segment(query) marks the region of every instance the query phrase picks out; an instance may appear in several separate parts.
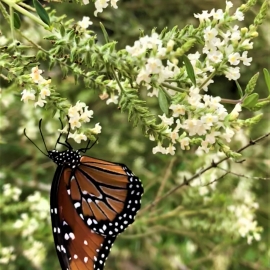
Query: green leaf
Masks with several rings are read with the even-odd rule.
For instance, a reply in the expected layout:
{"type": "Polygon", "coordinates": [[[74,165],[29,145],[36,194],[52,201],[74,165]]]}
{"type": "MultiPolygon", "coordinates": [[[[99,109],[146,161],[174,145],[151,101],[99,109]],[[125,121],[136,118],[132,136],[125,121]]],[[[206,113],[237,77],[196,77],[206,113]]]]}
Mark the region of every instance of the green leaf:
{"type": "Polygon", "coordinates": [[[100,22],[100,26],[102,30],[104,37],[104,38],[107,44],[108,42],[109,44],[109,37],[107,32],[103,24],[100,22]]]}
{"type": "Polygon", "coordinates": [[[250,109],[252,111],[257,111],[270,104],[270,101],[261,101],[263,102],[258,102],[255,106],[250,109]]]}
{"type": "Polygon", "coordinates": [[[42,21],[49,26],[50,26],[50,19],[46,11],[39,1],[37,0],[33,0],[33,4],[37,12],[37,13],[42,21]]]}
{"type": "Polygon", "coordinates": [[[196,81],[193,67],[190,61],[187,56],[183,55],[183,59],[186,67],[187,73],[189,78],[192,82],[195,87],[196,85],[196,81]]]}
{"type": "Polygon", "coordinates": [[[62,37],[64,37],[66,33],[66,32],[65,28],[63,24],[61,24],[60,27],[60,32],[62,37]]]}
{"type": "Polygon", "coordinates": [[[259,77],[259,73],[256,73],[249,81],[246,87],[245,91],[245,95],[249,95],[254,91],[258,77],[259,77]]]}
{"type": "Polygon", "coordinates": [[[19,16],[16,12],[12,13],[14,14],[14,26],[17,30],[18,29],[21,27],[21,21],[19,16]]]}
{"type": "Polygon", "coordinates": [[[270,76],[268,70],[264,68],[263,71],[265,80],[269,94],[270,94],[270,76]]]}
{"type": "Polygon", "coordinates": [[[162,89],[159,89],[158,96],[159,105],[162,111],[167,115],[168,115],[168,111],[169,107],[168,101],[166,95],[162,89]]]}
{"type": "Polygon", "coordinates": [[[242,106],[248,109],[250,109],[256,105],[259,97],[260,96],[256,93],[254,93],[248,96],[248,97],[244,99],[242,106]]]}
{"type": "Polygon", "coordinates": [[[243,92],[241,87],[237,80],[235,81],[238,91],[238,92],[241,98],[243,97],[243,92]]]}

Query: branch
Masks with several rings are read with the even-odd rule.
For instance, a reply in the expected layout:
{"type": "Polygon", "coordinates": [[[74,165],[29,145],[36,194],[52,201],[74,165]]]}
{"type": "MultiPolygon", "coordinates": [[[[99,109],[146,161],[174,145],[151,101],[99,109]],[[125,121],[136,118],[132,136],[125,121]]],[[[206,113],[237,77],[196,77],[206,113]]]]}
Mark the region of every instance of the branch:
{"type": "Polygon", "coordinates": [[[172,168],[176,160],[176,157],[173,157],[170,161],[168,166],[166,170],[163,179],[162,177],[162,181],[158,191],[156,197],[155,201],[160,197],[163,191],[167,181],[170,177],[171,176],[172,168]]]}
{"type": "MultiPolygon", "coordinates": [[[[180,184],[176,186],[169,191],[164,195],[156,199],[156,200],[149,204],[140,211],[139,215],[140,215],[145,212],[152,208],[158,203],[162,200],[166,198],[170,195],[172,194],[180,188],[184,186],[189,185],[191,182],[202,174],[211,169],[216,167],[223,162],[229,159],[231,157],[226,157],[216,162],[213,161],[209,166],[195,174],[191,177],[187,179],[184,179],[183,183],[180,184]]],[[[241,148],[236,152],[239,153],[240,153],[251,146],[255,145],[257,143],[262,140],[266,138],[270,135],[270,132],[254,140],[250,140],[250,142],[245,146],[241,148]]],[[[220,177],[220,178],[224,177],[227,173],[220,177]]]]}

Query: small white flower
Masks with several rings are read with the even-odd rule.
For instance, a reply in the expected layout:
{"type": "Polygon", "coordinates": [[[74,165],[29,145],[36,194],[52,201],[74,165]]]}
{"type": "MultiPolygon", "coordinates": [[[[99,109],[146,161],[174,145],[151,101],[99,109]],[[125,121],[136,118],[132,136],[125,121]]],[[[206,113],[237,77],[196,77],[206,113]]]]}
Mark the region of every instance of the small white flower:
{"type": "Polygon", "coordinates": [[[248,58],[247,56],[248,52],[246,51],[245,50],[242,54],[242,56],[240,58],[241,61],[243,61],[243,64],[246,66],[250,66],[250,64],[252,61],[252,57],[248,58]]]}
{"type": "Polygon", "coordinates": [[[111,97],[110,98],[106,100],[106,103],[107,105],[111,103],[118,104],[118,100],[119,96],[114,94],[115,93],[111,93],[111,97]]]}
{"type": "Polygon", "coordinates": [[[117,3],[119,0],[111,0],[111,6],[116,9],[118,8],[117,3]]]}
{"type": "Polygon", "coordinates": [[[36,102],[35,102],[34,106],[37,107],[37,106],[42,107],[44,107],[45,103],[47,103],[47,101],[46,100],[39,97],[38,101],[36,102]]]}
{"type": "Polygon", "coordinates": [[[94,12],[94,16],[97,16],[97,13],[99,13],[103,12],[103,8],[104,10],[108,5],[109,0],[96,0],[95,5],[96,11],[94,12]]]}
{"type": "Polygon", "coordinates": [[[80,101],[77,101],[76,105],[74,106],[77,110],[78,112],[83,113],[85,107],[87,110],[87,107],[85,103],[80,101]]]}
{"type": "Polygon", "coordinates": [[[163,154],[166,154],[166,148],[163,147],[159,141],[158,144],[158,145],[152,149],[154,155],[155,154],[159,152],[163,154]]]}
{"type": "Polygon", "coordinates": [[[210,144],[214,144],[216,141],[216,136],[217,138],[220,134],[220,132],[216,131],[212,131],[212,132],[206,135],[205,140],[207,142],[210,144]]]}
{"type": "Polygon", "coordinates": [[[211,12],[211,16],[212,15],[214,20],[219,20],[221,21],[224,17],[224,15],[223,10],[219,9],[218,9],[216,12],[214,8],[211,12]]]}
{"type": "Polygon", "coordinates": [[[241,47],[241,48],[245,50],[249,50],[253,49],[253,42],[250,42],[250,39],[246,39],[242,42],[241,47]]]}
{"type": "Polygon", "coordinates": [[[149,136],[149,140],[151,141],[155,141],[155,137],[151,134],[149,136]]]}
{"type": "Polygon", "coordinates": [[[82,113],[80,117],[80,121],[85,122],[90,122],[90,119],[93,118],[93,112],[94,114],[93,110],[84,110],[86,111],[82,113]]]}
{"type": "Polygon", "coordinates": [[[214,38],[218,35],[218,30],[215,28],[211,28],[211,26],[208,26],[204,31],[204,37],[205,41],[210,41],[210,43],[213,39],[214,38]]]}
{"type": "Polygon", "coordinates": [[[226,10],[229,10],[232,6],[233,8],[233,3],[230,1],[226,1],[226,10]]]}
{"type": "Polygon", "coordinates": [[[147,63],[145,67],[145,70],[147,70],[147,73],[150,74],[155,74],[159,73],[162,66],[162,63],[160,59],[152,57],[150,57],[147,61],[147,63]]]}
{"type": "Polygon", "coordinates": [[[235,133],[232,129],[228,128],[226,128],[225,133],[224,133],[220,136],[227,141],[228,143],[232,140],[231,139],[235,133]]]}
{"type": "Polygon", "coordinates": [[[162,123],[169,126],[173,124],[174,120],[173,117],[167,118],[165,114],[161,115],[163,116],[158,115],[158,116],[162,121],[162,123]]]}
{"type": "Polygon", "coordinates": [[[69,120],[69,121],[71,128],[72,129],[76,128],[80,128],[81,126],[81,122],[79,121],[79,117],[71,117],[69,120]]]}
{"type": "Polygon", "coordinates": [[[74,141],[79,144],[80,144],[82,140],[85,141],[87,140],[86,134],[85,136],[83,133],[75,133],[73,136],[74,141]]]}
{"type": "Polygon", "coordinates": [[[244,20],[244,16],[243,12],[239,11],[239,9],[237,9],[234,15],[237,20],[239,21],[243,21],[244,20]]]}
{"type": "Polygon", "coordinates": [[[231,111],[230,116],[230,120],[234,120],[238,118],[239,116],[239,112],[243,111],[242,110],[241,104],[239,103],[237,103],[234,109],[231,111]]]}
{"type": "Polygon", "coordinates": [[[167,50],[168,52],[172,51],[175,44],[175,41],[171,39],[170,39],[167,44],[167,50]]]}
{"type": "Polygon", "coordinates": [[[96,123],[94,128],[92,129],[91,130],[92,133],[96,134],[100,134],[101,132],[102,126],[101,128],[100,123],[96,123]]]}
{"type": "Polygon", "coordinates": [[[190,142],[190,138],[186,137],[182,138],[180,141],[181,149],[184,150],[189,150],[190,148],[190,144],[189,146],[190,142]]]}
{"type": "Polygon", "coordinates": [[[169,147],[166,148],[166,154],[174,155],[175,153],[176,148],[171,144],[170,143],[169,147]]]}
{"type": "Polygon", "coordinates": [[[232,68],[234,67],[230,67],[226,70],[228,71],[225,71],[225,76],[230,80],[238,80],[240,77],[240,68],[238,67],[232,68]]]}
{"type": "Polygon", "coordinates": [[[143,81],[147,82],[145,83],[150,83],[151,81],[150,73],[145,69],[143,68],[139,73],[137,76],[136,81],[137,84],[139,84],[143,81]]]}
{"type": "Polygon", "coordinates": [[[208,141],[202,141],[201,144],[202,145],[198,147],[197,151],[204,151],[206,153],[210,152],[209,151],[209,145],[208,141]]]}
{"type": "Polygon", "coordinates": [[[216,50],[212,51],[214,50],[211,51],[207,54],[208,60],[212,61],[214,63],[220,63],[223,59],[223,55],[220,51],[216,50]]]}
{"type": "Polygon", "coordinates": [[[34,67],[33,67],[31,71],[32,71],[31,75],[30,75],[33,80],[35,83],[39,83],[44,80],[42,76],[39,74],[42,74],[42,70],[40,70],[39,71],[38,66],[34,67]]]}
{"type": "Polygon", "coordinates": [[[231,39],[230,37],[231,41],[236,42],[241,39],[241,32],[238,30],[239,26],[235,25],[232,30],[231,39]]]}
{"type": "Polygon", "coordinates": [[[41,99],[45,99],[47,97],[45,96],[50,96],[51,93],[48,87],[43,87],[40,92],[40,95],[41,99]]]}
{"type": "Polygon", "coordinates": [[[211,20],[209,19],[212,15],[211,13],[207,13],[209,12],[205,10],[201,12],[203,13],[201,14],[194,14],[194,17],[199,19],[200,23],[205,22],[203,21],[207,21],[211,20]]]}
{"type": "Polygon", "coordinates": [[[35,91],[33,90],[27,90],[25,89],[21,92],[22,96],[21,100],[25,102],[26,103],[28,103],[29,100],[35,100],[35,91]]]}
{"type": "Polygon", "coordinates": [[[80,26],[84,29],[86,29],[91,25],[94,23],[90,20],[90,17],[86,16],[84,16],[81,22],[80,20],[78,23],[79,27],[80,26]]]}
{"type": "Polygon", "coordinates": [[[68,132],[68,130],[69,126],[67,125],[62,129],[58,129],[59,132],[65,134],[69,133],[68,132]]]}
{"type": "Polygon", "coordinates": [[[236,53],[233,53],[228,56],[228,61],[229,61],[231,65],[238,65],[240,62],[240,55],[237,51],[236,53]]]}
{"type": "Polygon", "coordinates": [[[176,104],[171,104],[169,108],[170,109],[173,111],[173,115],[171,116],[175,117],[179,117],[179,115],[185,115],[186,111],[186,110],[184,105],[176,104]]]}

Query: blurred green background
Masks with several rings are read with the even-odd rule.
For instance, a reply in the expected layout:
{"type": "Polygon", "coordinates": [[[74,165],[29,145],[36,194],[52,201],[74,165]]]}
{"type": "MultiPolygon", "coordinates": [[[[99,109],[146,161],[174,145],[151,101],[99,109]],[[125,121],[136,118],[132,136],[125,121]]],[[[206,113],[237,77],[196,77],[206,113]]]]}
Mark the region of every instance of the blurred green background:
{"type": "MultiPolygon", "coordinates": [[[[233,162],[227,163],[227,168],[232,171],[250,177],[245,179],[234,175],[228,175],[216,183],[214,188],[209,188],[206,195],[200,194],[200,186],[181,188],[149,211],[140,213],[133,225],[124,233],[118,237],[105,266],[106,270],[175,270],[202,269],[229,270],[270,269],[269,228],[269,180],[260,180],[251,177],[269,177],[269,140],[265,140],[243,152],[244,163],[238,164],[233,162]],[[263,228],[260,241],[254,241],[250,244],[235,231],[227,209],[232,204],[246,202],[251,199],[258,202],[259,206],[254,214],[259,226],[263,228]],[[233,196],[240,190],[241,197],[233,196]]],[[[2,136],[0,185],[3,191],[1,195],[1,238],[2,260],[0,257],[0,269],[11,270],[39,270],[60,269],[54,248],[49,216],[49,191],[55,168],[54,164],[40,153],[21,133],[26,125],[28,135],[42,148],[42,142],[37,133],[38,120],[43,117],[44,131],[48,148],[52,148],[57,137],[58,121],[50,119],[50,113],[45,110],[28,110],[20,100],[21,89],[15,93],[3,94],[1,109],[1,130],[2,136]],[[4,247],[14,247],[11,253],[4,247]],[[11,183],[11,189],[4,184],[11,183]]],[[[156,145],[143,136],[139,127],[132,128],[125,115],[120,112],[114,104],[107,105],[98,97],[98,93],[84,88],[83,84],[74,85],[71,76],[63,80],[57,68],[47,72],[63,97],[67,97],[73,104],[79,100],[86,103],[94,112],[94,122],[100,122],[102,129],[98,144],[87,154],[95,157],[116,162],[124,162],[144,182],[145,194],[142,201],[142,208],[154,201],[157,197],[183,181],[184,176],[192,175],[208,161],[209,165],[213,156],[196,156],[193,150],[186,152],[178,151],[175,156],[153,155],[152,148],[156,145]]],[[[116,11],[108,7],[98,18],[93,16],[93,5],[81,6],[70,3],[50,3],[45,5],[57,10],[58,15],[64,14],[79,21],[84,16],[89,16],[93,22],[92,28],[98,35],[98,42],[103,43],[103,36],[99,26],[100,21],[104,24],[112,40],[118,40],[117,49],[133,44],[143,30],[148,35],[155,26],[158,33],[165,27],[171,28],[176,25],[181,28],[188,24],[198,25],[192,14],[215,8],[224,8],[226,1],[194,0],[121,0],[116,11]]],[[[251,67],[241,67],[243,72],[239,82],[243,88],[256,71],[261,73],[256,89],[262,98],[266,97],[267,93],[261,70],[269,67],[269,51],[270,39],[268,31],[269,21],[259,29],[259,37],[254,42],[254,48],[249,54],[254,58],[251,67]]],[[[236,150],[248,141],[269,132],[269,109],[264,109],[265,116],[259,124],[248,132],[239,134],[231,147],[236,150]]],[[[235,83],[217,76],[210,88],[210,94],[219,95],[224,98],[238,98],[235,83]]],[[[243,25],[249,25],[260,8],[260,0],[253,10],[247,14],[243,25]]],[[[154,113],[161,114],[156,98],[145,98],[154,113]]],[[[215,179],[221,173],[216,170],[206,175],[201,182],[215,179]]],[[[1,80],[2,92],[9,84],[1,80]]],[[[3,23],[2,33],[8,32],[8,26],[3,23]]],[[[233,1],[235,8],[245,1],[233,1]]],[[[244,111],[241,117],[250,116],[250,112],[244,111]]],[[[27,20],[22,23],[25,29],[30,22],[27,20]]],[[[47,63],[41,63],[41,67],[46,70],[47,63]]],[[[32,32],[33,38],[39,33],[32,32]]]]}

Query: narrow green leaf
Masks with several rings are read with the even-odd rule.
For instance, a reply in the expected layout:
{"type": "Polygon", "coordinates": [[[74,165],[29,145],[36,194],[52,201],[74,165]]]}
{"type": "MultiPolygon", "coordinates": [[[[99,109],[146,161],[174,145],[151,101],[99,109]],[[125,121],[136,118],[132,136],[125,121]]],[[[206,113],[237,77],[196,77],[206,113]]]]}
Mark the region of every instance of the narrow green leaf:
{"type": "Polygon", "coordinates": [[[109,44],[109,37],[107,32],[103,24],[100,22],[100,26],[102,30],[104,37],[104,38],[107,44],[108,42],[109,44]]]}
{"type": "Polygon", "coordinates": [[[257,111],[270,104],[270,101],[261,101],[263,102],[258,102],[255,106],[251,108],[251,111],[257,111]]]}
{"type": "Polygon", "coordinates": [[[255,106],[257,103],[259,96],[257,93],[254,93],[248,96],[248,97],[244,99],[242,106],[248,109],[249,109],[255,106]]]}
{"type": "Polygon", "coordinates": [[[256,73],[249,81],[246,87],[245,91],[245,95],[249,95],[254,91],[258,77],[259,77],[259,73],[256,73]]]}
{"type": "Polygon", "coordinates": [[[12,13],[14,14],[14,26],[17,30],[18,29],[21,27],[21,21],[19,16],[16,12],[12,13]]]}
{"type": "Polygon", "coordinates": [[[270,76],[268,70],[264,68],[263,71],[265,80],[269,94],[270,94],[270,76]]]}
{"type": "Polygon", "coordinates": [[[46,11],[39,1],[37,0],[33,0],[33,4],[37,12],[37,13],[42,21],[49,26],[50,26],[50,19],[46,11]]]}
{"type": "Polygon", "coordinates": [[[194,70],[192,65],[190,61],[187,56],[183,55],[183,59],[186,67],[187,73],[189,78],[192,82],[194,86],[196,86],[196,82],[194,70]]]}
{"type": "Polygon", "coordinates": [[[168,101],[166,95],[162,89],[159,89],[158,96],[159,105],[162,111],[167,115],[168,115],[169,106],[168,101]]]}
{"type": "Polygon", "coordinates": [[[66,33],[66,32],[65,28],[63,24],[61,24],[60,27],[60,32],[62,37],[64,37],[66,33]]]}
{"type": "Polygon", "coordinates": [[[237,88],[238,92],[241,98],[243,97],[243,92],[241,87],[237,80],[235,81],[237,88]]]}

